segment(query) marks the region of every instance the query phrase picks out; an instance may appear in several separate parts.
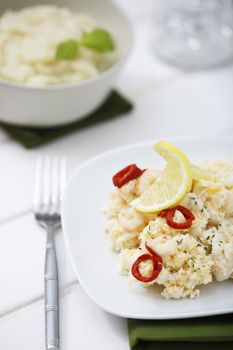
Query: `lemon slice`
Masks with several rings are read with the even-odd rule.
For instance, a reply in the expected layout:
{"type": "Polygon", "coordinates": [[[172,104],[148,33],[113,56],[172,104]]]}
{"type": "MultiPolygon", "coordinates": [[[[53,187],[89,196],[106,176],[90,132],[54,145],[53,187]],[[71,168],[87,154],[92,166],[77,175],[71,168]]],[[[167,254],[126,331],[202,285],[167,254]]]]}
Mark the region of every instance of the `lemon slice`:
{"type": "Polygon", "coordinates": [[[156,151],[167,161],[167,164],[159,179],[152,185],[138,198],[131,202],[132,206],[139,211],[148,213],[155,212],[168,208],[175,205],[181,201],[191,189],[192,179],[191,165],[185,154],[179,149],[173,145],[165,141],[160,141],[155,146],[156,151]]]}
{"type": "Polygon", "coordinates": [[[193,165],[191,166],[192,178],[197,181],[203,180],[210,181],[214,181],[214,177],[208,172],[195,165],[193,165]]]}

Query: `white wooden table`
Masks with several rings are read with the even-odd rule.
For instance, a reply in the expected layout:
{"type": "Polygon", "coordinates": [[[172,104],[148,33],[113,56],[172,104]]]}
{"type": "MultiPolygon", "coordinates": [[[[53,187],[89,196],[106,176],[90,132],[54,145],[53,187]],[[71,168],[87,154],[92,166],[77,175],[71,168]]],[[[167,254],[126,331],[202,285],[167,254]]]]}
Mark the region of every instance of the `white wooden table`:
{"type": "MultiPolygon", "coordinates": [[[[153,54],[153,40],[154,22],[153,11],[154,1],[128,0],[117,0],[130,16],[134,27],[136,39],[133,51],[118,80],[117,87],[134,101],[134,111],[127,116],[88,128],[35,150],[27,150],[0,132],[0,294],[0,350],[35,350],[44,349],[43,270],[44,266],[45,234],[35,223],[31,210],[34,176],[34,161],[38,155],[62,153],[68,160],[70,171],[82,162],[99,153],[118,146],[133,142],[160,137],[227,136],[233,135],[233,66],[213,71],[188,74],[171,68],[160,62],[153,54]]],[[[129,350],[126,321],[104,312],[87,297],[82,288],[77,282],[67,255],[61,232],[56,238],[60,275],[61,297],[61,350],[89,350],[93,349],[110,350],[129,350]]]]}

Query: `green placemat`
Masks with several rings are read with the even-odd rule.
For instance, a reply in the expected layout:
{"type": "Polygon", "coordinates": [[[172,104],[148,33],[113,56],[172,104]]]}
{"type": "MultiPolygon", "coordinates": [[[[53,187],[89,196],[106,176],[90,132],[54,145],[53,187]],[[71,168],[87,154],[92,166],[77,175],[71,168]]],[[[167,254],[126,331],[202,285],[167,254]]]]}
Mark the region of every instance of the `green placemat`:
{"type": "Polygon", "coordinates": [[[39,128],[23,127],[5,123],[6,122],[0,122],[0,126],[13,138],[27,148],[34,148],[70,133],[80,129],[86,127],[102,122],[112,119],[119,116],[124,115],[132,109],[132,103],[127,100],[126,98],[116,91],[113,91],[101,107],[91,114],[83,119],[63,126],[46,128],[39,128]]]}
{"type": "Polygon", "coordinates": [[[129,343],[132,350],[191,350],[229,350],[233,350],[233,314],[224,315],[209,317],[174,320],[157,320],[153,321],[145,320],[137,320],[129,319],[128,321],[129,343]]]}

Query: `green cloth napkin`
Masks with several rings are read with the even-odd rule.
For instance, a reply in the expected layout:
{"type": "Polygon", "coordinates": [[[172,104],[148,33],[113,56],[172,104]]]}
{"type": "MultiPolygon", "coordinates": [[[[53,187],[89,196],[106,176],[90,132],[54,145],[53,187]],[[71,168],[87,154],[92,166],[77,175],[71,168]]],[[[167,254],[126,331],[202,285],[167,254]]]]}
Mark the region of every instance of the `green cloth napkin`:
{"type": "Polygon", "coordinates": [[[128,321],[129,343],[132,350],[191,350],[233,350],[233,314],[225,315],[207,317],[186,319],[170,320],[157,320],[153,321],[147,320],[137,320],[129,319],[128,321]]]}
{"type": "Polygon", "coordinates": [[[115,118],[128,112],[133,108],[132,103],[130,102],[117,91],[112,91],[112,92],[104,103],[98,109],[88,116],[81,120],[76,121],[59,127],[41,128],[24,127],[16,125],[8,124],[4,122],[0,122],[0,126],[13,138],[27,148],[34,148],[51,141],[57,138],[80,129],[86,127],[115,118]]]}

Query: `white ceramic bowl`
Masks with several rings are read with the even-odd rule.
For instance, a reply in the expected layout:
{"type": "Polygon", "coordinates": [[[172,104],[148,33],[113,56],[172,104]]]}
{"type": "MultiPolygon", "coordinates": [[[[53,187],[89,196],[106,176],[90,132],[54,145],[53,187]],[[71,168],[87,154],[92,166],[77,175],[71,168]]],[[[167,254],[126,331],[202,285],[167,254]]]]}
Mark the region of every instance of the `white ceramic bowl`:
{"type": "Polygon", "coordinates": [[[7,9],[18,10],[25,7],[39,4],[55,4],[59,6],[67,7],[79,12],[86,13],[94,18],[99,26],[110,28],[116,40],[119,57],[117,62],[110,68],[93,79],[86,80],[80,83],[73,85],[50,87],[29,87],[22,84],[16,84],[0,80],[0,121],[4,121],[10,123],[19,125],[44,127],[63,124],[83,118],[98,107],[104,100],[112,89],[117,76],[126,58],[132,43],[132,30],[128,19],[116,5],[111,0],[39,0],[0,0],[0,15],[7,9]]]}

